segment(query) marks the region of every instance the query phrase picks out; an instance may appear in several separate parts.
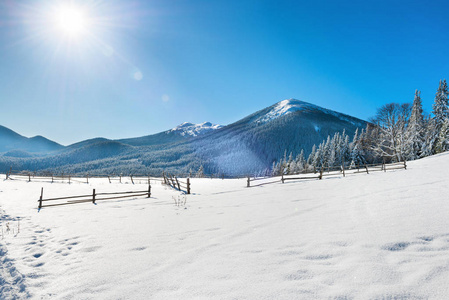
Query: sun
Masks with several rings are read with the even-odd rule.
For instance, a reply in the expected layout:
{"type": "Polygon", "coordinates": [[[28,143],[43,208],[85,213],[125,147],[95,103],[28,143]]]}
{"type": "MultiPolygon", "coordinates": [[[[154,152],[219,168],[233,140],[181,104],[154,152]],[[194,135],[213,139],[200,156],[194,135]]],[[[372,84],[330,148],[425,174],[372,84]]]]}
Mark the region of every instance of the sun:
{"type": "Polygon", "coordinates": [[[86,13],[82,8],[72,5],[66,4],[68,5],[61,6],[55,9],[53,13],[53,17],[55,28],[61,33],[69,37],[74,38],[79,37],[86,33],[88,26],[88,21],[86,13]]]}

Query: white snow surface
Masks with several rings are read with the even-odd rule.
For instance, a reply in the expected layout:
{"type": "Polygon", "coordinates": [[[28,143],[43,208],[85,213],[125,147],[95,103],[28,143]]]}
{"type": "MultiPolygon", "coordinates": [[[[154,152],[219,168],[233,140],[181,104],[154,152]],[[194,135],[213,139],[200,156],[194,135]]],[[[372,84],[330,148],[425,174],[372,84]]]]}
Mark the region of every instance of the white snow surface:
{"type": "Polygon", "coordinates": [[[313,104],[298,100],[294,99],[288,99],[279,102],[267,113],[261,116],[255,120],[255,122],[263,124],[271,121],[288,114],[299,111],[311,110],[320,111],[326,114],[332,115],[342,120],[349,122],[354,125],[359,126],[364,125],[360,122],[357,122],[350,118],[346,115],[327,109],[318,106],[313,104]]]}
{"type": "Polygon", "coordinates": [[[185,122],[168,131],[168,133],[172,132],[176,132],[183,136],[189,135],[190,136],[196,136],[204,134],[209,132],[224,127],[221,125],[215,124],[209,123],[211,122],[206,122],[199,124],[195,124],[187,122],[185,122]]]}
{"type": "Polygon", "coordinates": [[[0,240],[0,299],[20,299],[30,297],[34,299],[447,299],[449,295],[449,184],[449,152],[408,163],[408,170],[363,173],[339,177],[326,177],[322,180],[296,181],[246,188],[246,180],[192,179],[192,195],[187,196],[186,206],[175,206],[172,197],[181,193],[152,182],[152,197],[102,201],[96,204],[86,203],[37,210],[37,200],[43,186],[44,198],[88,194],[95,188],[97,193],[147,189],[144,181],[109,183],[107,179],[90,179],[88,184],[79,181],[72,183],[49,183],[20,180],[0,180],[1,223],[4,237],[0,240]],[[6,222],[10,223],[11,232],[5,233],[6,222]],[[17,234],[19,217],[21,230],[17,234]]]}

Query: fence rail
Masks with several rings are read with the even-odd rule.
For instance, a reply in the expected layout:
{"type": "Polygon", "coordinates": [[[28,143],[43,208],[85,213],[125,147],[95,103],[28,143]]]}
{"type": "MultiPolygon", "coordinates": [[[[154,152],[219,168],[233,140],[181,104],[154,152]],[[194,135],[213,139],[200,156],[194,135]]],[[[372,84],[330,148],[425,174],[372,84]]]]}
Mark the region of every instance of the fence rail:
{"type": "Polygon", "coordinates": [[[38,201],[38,208],[39,210],[44,207],[52,207],[57,206],[74,204],[90,202],[94,204],[98,201],[107,200],[127,198],[132,197],[147,196],[147,198],[151,198],[151,184],[148,185],[148,190],[142,191],[134,191],[118,192],[100,193],[96,193],[96,190],[94,188],[92,194],[86,195],[81,195],[51,198],[43,199],[43,188],[41,188],[41,193],[40,197],[38,201]],[[48,204],[44,204],[44,202],[48,202],[50,201],[54,201],[57,203],[48,204]],[[117,195],[112,197],[102,197],[98,198],[98,196],[109,196],[112,195],[117,195]]]}
{"type": "Polygon", "coordinates": [[[249,176],[247,176],[247,187],[253,187],[276,183],[280,182],[284,183],[285,181],[294,180],[305,180],[318,179],[320,180],[324,177],[337,176],[341,176],[345,177],[347,173],[348,174],[353,174],[364,173],[369,174],[369,172],[393,170],[398,169],[407,169],[407,165],[405,159],[403,162],[399,162],[387,164],[384,163],[380,164],[369,164],[359,165],[349,169],[345,169],[344,165],[335,166],[327,167],[326,168],[322,167],[318,173],[317,171],[311,172],[304,172],[296,174],[275,176],[271,177],[259,177],[252,178],[249,176]],[[250,184],[253,182],[257,182],[261,180],[268,180],[270,179],[275,179],[270,181],[266,181],[262,183],[250,184]]]}
{"type": "Polygon", "coordinates": [[[190,178],[186,178],[186,182],[184,182],[180,180],[175,176],[171,174],[169,174],[163,173],[163,183],[179,191],[184,192],[189,195],[191,192],[190,178]]]}

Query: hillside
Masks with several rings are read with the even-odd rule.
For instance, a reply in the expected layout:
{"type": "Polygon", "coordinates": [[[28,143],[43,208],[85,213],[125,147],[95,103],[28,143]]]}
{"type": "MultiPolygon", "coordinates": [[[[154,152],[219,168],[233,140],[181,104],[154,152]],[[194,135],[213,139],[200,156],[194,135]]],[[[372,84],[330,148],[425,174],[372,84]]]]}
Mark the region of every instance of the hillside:
{"type": "Polygon", "coordinates": [[[290,182],[247,188],[245,179],[192,179],[192,195],[187,196],[186,206],[175,206],[173,199],[180,194],[152,180],[152,197],[79,204],[43,209],[38,213],[36,200],[43,186],[45,197],[91,194],[94,187],[98,193],[131,190],[146,190],[146,182],[131,184],[129,178],[121,184],[108,182],[107,178],[91,179],[89,184],[75,180],[70,184],[5,180],[0,187],[0,220],[4,230],[8,221],[11,229],[0,242],[0,283],[0,299],[42,298],[71,299],[149,298],[154,299],[438,299],[445,299],[449,293],[449,235],[448,200],[449,152],[408,163],[408,169],[325,178],[321,180],[290,182]],[[20,233],[17,232],[20,217],[20,233]]]}
{"type": "Polygon", "coordinates": [[[295,99],[289,99],[277,103],[224,127],[207,122],[202,124],[184,123],[171,130],[149,136],[113,141],[101,138],[85,141],[71,145],[57,153],[44,158],[8,157],[0,157],[0,170],[5,170],[12,166],[17,170],[44,170],[53,172],[103,174],[118,173],[151,174],[158,175],[165,171],[180,173],[196,172],[202,164],[206,173],[237,175],[264,171],[271,167],[273,161],[279,159],[285,152],[297,154],[303,149],[307,155],[314,144],[319,144],[330,135],[345,131],[349,136],[353,135],[356,129],[366,127],[366,122],[356,118],[295,99]],[[98,155],[102,150],[108,155],[98,155]],[[95,149],[91,156],[89,156],[91,149],[95,149]]]}
{"type": "Polygon", "coordinates": [[[46,153],[59,150],[63,148],[63,146],[42,136],[37,136],[30,138],[25,137],[5,127],[0,125],[0,153],[15,150],[34,153],[46,153]]]}

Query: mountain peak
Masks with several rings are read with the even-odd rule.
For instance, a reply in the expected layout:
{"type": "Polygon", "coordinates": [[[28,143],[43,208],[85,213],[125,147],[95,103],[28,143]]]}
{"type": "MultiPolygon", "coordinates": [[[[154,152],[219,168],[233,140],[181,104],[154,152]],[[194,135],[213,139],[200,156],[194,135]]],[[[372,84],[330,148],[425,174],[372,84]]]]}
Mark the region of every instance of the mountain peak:
{"type": "Polygon", "coordinates": [[[341,113],[318,106],[310,103],[295,99],[287,99],[279,102],[269,107],[267,112],[256,119],[255,122],[260,124],[261,123],[263,124],[271,121],[291,113],[298,112],[314,112],[312,111],[319,112],[336,117],[342,120],[352,123],[353,125],[361,127],[363,122],[358,121],[362,121],[341,113]]]}
{"type": "Polygon", "coordinates": [[[194,124],[189,122],[185,122],[168,131],[167,133],[169,133],[173,132],[178,134],[182,136],[194,136],[202,135],[209,132],[220,128],[223,127],[222,125],[214,124],[210,122],[206,122],[199,124],[194,124]]]}
{"type": "Polygon", "coordinates": [[[273,120],[293,112],[310,109],[315,109],[319,108],[318,106],[302,101],[295,99],[287,99],[277,103],[270,107],[270,111],[256,120],[257,123],[266,123],[273,120]]]}

